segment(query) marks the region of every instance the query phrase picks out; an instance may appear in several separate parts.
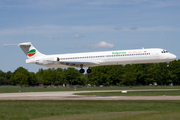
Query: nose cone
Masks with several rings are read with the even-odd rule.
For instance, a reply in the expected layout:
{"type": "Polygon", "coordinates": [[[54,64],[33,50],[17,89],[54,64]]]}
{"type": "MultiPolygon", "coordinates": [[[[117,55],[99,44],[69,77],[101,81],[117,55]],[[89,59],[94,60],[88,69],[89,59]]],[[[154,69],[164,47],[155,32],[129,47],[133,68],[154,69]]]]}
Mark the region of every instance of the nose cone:
{"type": "Polygon", "coordinates": [[[171,54],[170,59],[172,60],[176,60],[177,58],[177,56],[173,54],[171,54]]]}

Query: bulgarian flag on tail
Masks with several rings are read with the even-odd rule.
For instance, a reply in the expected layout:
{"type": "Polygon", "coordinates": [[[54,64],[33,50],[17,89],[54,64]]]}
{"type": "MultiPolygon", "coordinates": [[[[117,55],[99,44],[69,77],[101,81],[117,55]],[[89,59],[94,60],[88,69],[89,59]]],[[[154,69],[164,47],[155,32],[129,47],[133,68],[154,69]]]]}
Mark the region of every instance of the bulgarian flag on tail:
{"type": "Polygon", "coordinates": [[[31,57],[35,55],[36,54],[36,50],[34,49],[30,50],[28,53],[28,57],[31,57]]]}

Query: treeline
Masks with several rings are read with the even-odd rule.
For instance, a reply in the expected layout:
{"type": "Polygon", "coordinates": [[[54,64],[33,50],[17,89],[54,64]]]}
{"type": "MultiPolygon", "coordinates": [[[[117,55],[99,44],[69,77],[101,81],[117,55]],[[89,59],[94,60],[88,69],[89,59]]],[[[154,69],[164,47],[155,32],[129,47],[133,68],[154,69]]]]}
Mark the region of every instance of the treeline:
{"type": "Polygon", "coordinates": [[[68,84],[75,85],[79,84],[80,85],[84,85],[87,83],[87,79],[86,75],[82,74],[80,74],[78,70],[74,68],[61,69],[61,68],[56,69],[52,68],[52,69],[50,68],[45,70],[41,69],[36,73],[32,72],[30,72],[26,69],[22,67],[18,67],[13,73],[9,71],[6,73],[0,70],[0,85],[30,85],[30,86],[42,84],[42,83],[45,85],[52,85],[50,84],[57,85],[68,84]]]}
{"type": "Polygon", "coordinates": [[[167,63],[158,63],[152,64],[154,63],[148,64],[139,64],[127,65],[121,66],[123,65],[113,66],[105,66],[95,67],[92,69],[92,73],[89,75],[90,81],[91,84],[108,85],[147,85],[157,83],[157,85],[168,85],[172,83],[174,84],[172,85],[180,85],[180,60],[176,60],[174,61],[169,63],[169,67],[167,67],[167,63]]]}
{"type": "Polygon", "coordinates": [[[147,85],[151,84],[156,83],[159,85],[170,85],[168,84],[172,83],[175,85],[180,85],[180,60],[176,60],[174,61],[169,63],[169,67],[167,67],[167,63],[143,64],[124,65],[106,66],[93,67],[91,73],[89,74],[80,74],[78,70],[74,68],[60,69],[62,68],[53,69],[55,68],[43,69],[39,69],[38,73],[30,72],[26,69],[22,67],[17,68],[14,72],[9,71],[4,73],[1,69],[0,71],[0,85],[28,85],[32,86],[35,85],[39,85],[39,83],[43,83],[45,85],[52,85],[50,84],[57,85],[67,84],[74,85],[84,85],[88,84],[95,85],[118,85],[122,86],[133,85],[147,85]]]}

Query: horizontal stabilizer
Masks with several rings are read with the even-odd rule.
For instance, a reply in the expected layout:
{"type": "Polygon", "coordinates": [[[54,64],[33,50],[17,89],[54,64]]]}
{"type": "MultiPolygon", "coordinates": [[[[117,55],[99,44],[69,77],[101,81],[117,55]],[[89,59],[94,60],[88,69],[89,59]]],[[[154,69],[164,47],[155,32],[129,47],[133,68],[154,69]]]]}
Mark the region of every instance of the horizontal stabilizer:
{"type": "Polygon", "coordinates": [[[18,46],[18,44],[4,44],[4,46],[18,46]]]}

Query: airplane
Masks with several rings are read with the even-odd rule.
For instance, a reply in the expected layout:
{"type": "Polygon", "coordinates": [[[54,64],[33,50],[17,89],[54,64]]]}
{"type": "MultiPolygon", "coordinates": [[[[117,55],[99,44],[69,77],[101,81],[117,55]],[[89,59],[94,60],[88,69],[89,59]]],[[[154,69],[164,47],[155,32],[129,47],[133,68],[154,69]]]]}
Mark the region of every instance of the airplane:
{"type": "Polygon", "coordinates": [[[116,50],[110,51],[92,52],[80,53],[62,54],[46,55],[39,52],[31,43],[32,42],[26,42],[24,43],[15,44],[21,48],[28,58],[27,60],[26,58],[26,63],[41,65],[43,66],[55,68],[63,68],[74,67],[78,67],[82,68],[78,71],[83,74],[85,71],[82,67],[88,67],[87,71],[85,72],[90,73],[91,73],[91,67],[97,66],[114,65],[132,64],[151,63],[169,62],[177,59],[176,55],[173,54],[164,49],[157,48],[143,49],[145,48],[140,49],[128,50],[116,50]]]}

